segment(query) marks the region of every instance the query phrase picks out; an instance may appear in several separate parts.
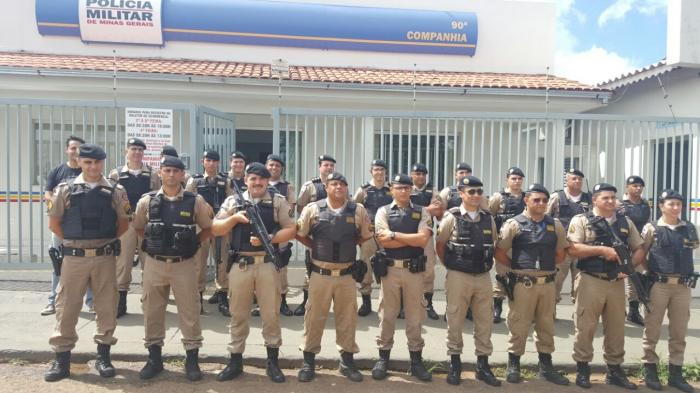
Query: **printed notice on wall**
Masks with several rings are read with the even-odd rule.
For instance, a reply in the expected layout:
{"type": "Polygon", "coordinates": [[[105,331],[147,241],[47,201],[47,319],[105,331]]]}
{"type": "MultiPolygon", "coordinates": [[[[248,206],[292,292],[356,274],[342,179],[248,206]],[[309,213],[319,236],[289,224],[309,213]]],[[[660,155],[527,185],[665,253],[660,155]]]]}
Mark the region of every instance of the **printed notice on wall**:
{"type": "Polygon", "coordinates": [[[79,12],[80,32],[82,41],[103,42],[111,42],[163,45],[161,25],[161,0],[79,0],[79,12]]]}
{"type": "Polygon", "coordinates": [[[155,169],[159,168],[160,162],[160,153],[163,146],[172,144],[173,132],[173,111],[169,109],[137,108],[125,108],[126,142],[131,138],[139,138],[143,140],[147,147],[144,156],[144,161],[155,169]]]}

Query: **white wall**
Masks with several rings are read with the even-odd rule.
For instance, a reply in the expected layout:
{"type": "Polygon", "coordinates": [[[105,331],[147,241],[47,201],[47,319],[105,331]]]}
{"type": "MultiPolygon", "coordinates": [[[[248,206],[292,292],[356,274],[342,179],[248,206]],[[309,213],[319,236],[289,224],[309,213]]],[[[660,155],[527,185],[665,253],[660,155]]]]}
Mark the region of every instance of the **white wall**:
{"type": "Polygon", "coordinates": [[[700,68],[700,26],[697,21],[700,17],[700,1],[694,0],[669,0],[668,4],[667,23],[667,64],[674,65],[681,65],[700,68]]]}

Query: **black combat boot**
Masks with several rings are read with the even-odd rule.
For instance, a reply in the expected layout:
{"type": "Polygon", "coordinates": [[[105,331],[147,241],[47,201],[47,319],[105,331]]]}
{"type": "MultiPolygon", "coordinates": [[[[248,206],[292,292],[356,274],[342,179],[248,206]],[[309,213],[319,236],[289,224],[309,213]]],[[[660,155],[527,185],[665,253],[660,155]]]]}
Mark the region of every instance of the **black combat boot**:
{"type": "Polygon", "coordinates": [[[551,354],[545,353],[539,353],[539,377],[547,381],[555,384],[564,386],[569,384],[569,380],[565,377],[554,370],[552,362],[552,358],[551,354]]]}
{"type": "Polygon", "coordinates": [[[644,378],[646,386],[651,389],[659,391],[663,389],[659,379],[657,365],[654,363],[644,363],[644,378]]]}
{"type": "Polygon", "coordinates": [[[591,388],[590,375],[590,368],[588,362],[577,362],[577,374],[575,382],[577,386],[587,389],[591,388]]]}
{"type": "Polygon", "coordinates": [[[54,382],[66,378],[70,376],[70,360],[71,354],[70,350],[65,352],[57,352],[55,355],[55,359],[50,368],[44,375],[45,381],[50,382],[54,382]]]}
{"type": "Polygon", "coordinates": [[[371,295],[362,295],[362,304],[358,310],[358,314],[359,316],[364,317],[368,315],[372,312],[371,299],[371,295]]]}
{"type": "Polygon", "coordinates": [[[522,382],[521,376],[520,361],[520,356],[514,354],[509,352],[508,355],[508,365],[506,371],[506,381],[510,383],[518,383],[522,382]]]}
{"type": "Polygon", "coordinates": [[[448,384],[454,385],[458,385],[461,383],[461,379],[462,365],[460,355],[451,355],[450,364],[450,370],[448,374],[446,379],[448,384]]]}
{"type": "Polygon", "coordinates": [[[354,363],[354,357],[353,353],[345,352],[341,352],[341,359],[339,363],[339,369],[342,375],[346,376],[350,381],[355,382],[360,382],[364,379],[362,375],[357,368],[354,363]]]}
{"type": "Polygon", "coordinates": [[[97,344],[97,356],[95,364],[95,368],[101,376],[107,378],[114,377],[115,373],[115,369],[111,362],[110,355],[110,345],[104,344],[97,344]]]}
{"type": "Polygon", "coordinates": [[[676,388],[686,393],[690,393],[694,392],[694,388],[685,380],[682,374],[682,366],[678,365],[669,364],[669,370],[668,385],[676,388]]]}
{"type": "Polygon", "coordinates": [[[242,353],[231,353],[229,363],[217,376],[217,381],[226,381],[231,380],[239,376],[243,373],[242,353]]]}
{"type": "Polygon", "coordinates": [[[305,308],[308,298],[308,290],[304,288],[303,293],[303,300],[301,304],[300,303],[294,311],[294,315],[297,316],[304,316],[305,314],[305,308]]]}
{"type": "Polygon", "coordinates": [[[313,352],[309,352],[303,351],[303,364],[301,368],[298,373],[298,380],[301,382],[309,382],[313,380],[315,376],[315,355],[313,352]]]}
{"type": "Polygon", "coordinates": [[[422,357],[422,351],[410,351],[410,357],[411,361],[410,368],[410,374],[416,377],[422,381],[432,381],[432,374],[425,368],[422,357]]]}
{"type": "Polygon", "coordinates": [[[286,316],[292,316],[293,312],[289,307],[286,300],[286,294],[281,294],[280,314],[286,316]]]}
{"type": "Polygon", "coordinates": [[[390,350],[379,350],[379,358],[372,370],[372,378],[376,380],[382,380],[386,378],[388,365],[390,358],[390,350]]]}
{"type": "Polygon", "coordinates": [[[223,316],[227,317],[231,317],[229,306],[228,296],[227,293],[222,291],[223,292],[218,292],[218,298],[219,296],[218,305],[218,310],[223,316]]]}
{"type": "Polygon", "coordinates": [[[621,387],[632,390],[637,389],[636,384],[630,382],[622,369],[620,365],[612,365],[608,364],[608,371],[606,375],[605,383],[609,385],[613,385],[621,387]]]}
{"type": "Polygon", "coordinates": [[[154,377],[164,370],[162,359],[162,350],[161,346],[157,345],[152,345],[148,347],[149,354],[148,359],[145,365],[141,370],[139,375],[141,379],[145,380],[150,379],[154,377]]]}
{"type": "Polygon", "coordinates": [[[219,291],[215,291],[212,295],[208,300],[208,304],[217,304],[219,301],[219,291]]]}
{"type": "Polygon", "coordinates": [[[627,321],[640,326],[644,326],[644,320],[639,311],[639,301],[629,301],[629,310],[626,319],[627,321]]]}
{"type": "Polygon", "coordinates": [[[115,317],[119,318],[123,316],[127,313],[127,291],[119,291],[119,299],[117,307],[117,316],[115,317]]]}
{"type": "Polygon", "coordinates": [[[488,360],[488,356],[482,355],[477,357],[476,374],[476,378],[483,381],[491,386],[497,387],[501,386],[501,381],[496,378],[492,372],[489,365],[488,360]]]}
{"type": "Polygon", "coordinates": [[[202,374],[199,366],[198,357],[198,348],[186,350],[185,368],[186,378],[190,381],[197,381],[202,379],[202,374]]]}
{"type": "Polygon", "coordinates": [[[469,307],[466,314],[466,319],[473,321],[473,316],[472,309],[473,308],[469,307]]]}
{"type": "Polygon", "coordinates": [[[273,348],[267,347],[267,360],[266,373],[270,380],[276,383],[281,383],[285,382],[285,377],[279,367],[278,361],[279,353],[279,348],[273,348]]]}
{"type": "Polygon", "coordinates": [[[503,299],[501,298],[494,298],[493,301],[493,323],[501,323],[502,321],[502,311],[503,299]]]}
{"type": "Polygon", "coordinates": [[[433,304],[433,292],[429,292],[424,294],[424,296],[427,302],[426,309],[427,314],[428,318],[432,319],[433,320],[438,320],[439,316],[434,309],[433,304]]]}

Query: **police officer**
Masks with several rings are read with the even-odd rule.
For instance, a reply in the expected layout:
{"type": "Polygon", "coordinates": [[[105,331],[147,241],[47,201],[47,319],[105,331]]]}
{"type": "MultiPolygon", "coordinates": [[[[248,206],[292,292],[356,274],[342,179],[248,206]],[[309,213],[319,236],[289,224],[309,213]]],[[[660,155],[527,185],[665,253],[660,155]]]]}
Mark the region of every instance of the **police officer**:
{"type": "MultiPolygon", "coordinates": [[[[145,142],[138,138],[131,138],[127,141],[126,156],[127,163],[123,167],[113,169],[109,174],[109,179],[125,188],[128,196],[130,205],[135,207],[142,196],[151,191],[160,189],[161,180],[156,172],[147,164],[143,161],[144,153],[147,148],[145,142]]],[[[117,282],[119,293],[119,300],[117,308],[117,319],[127,313],[127,295],[132,278],[132,271],[135,256],[140,257],[139,245],[140,239],[131,225],[126,233],[120,238],[121,246],[121,253],[117,259],[117,282]]]]}
{"type": "MultiPolygon", "coordinates": [[[[411,202],[416,205],[424,207],[426,212],[432,217],[436,217],[441,214],[440,204],[437,199],[437,191],[430,182],[427,181],[427,167],[421,163],[417,163],[412,166],[411,175],[413,186],[411,193],[411,202]]],[[[433,306],[433,293],[434,287],[436,258],[434,239],[431,235],[425,248],[425,254],[427,258],[426,265],[426,270],[424,274],[424,296],[427,303],[426,308],[427,315],[430,319],[437,320],[439,317],[433,306]]]]}
{"type": "Polygon", "coordinates": [[[592,196],[593,209],[589,212],[574,216],[570,223],[567,236],[571,244],[568,251],[573,257],[578,259],[577,266],[580,272],[576,279],[574,326],[576,332],[575,336],[573,358],[577,363],[577,371],[576,384],[581,387],[591,388],[589,364],[593,357],[593,340],[601,315],[604,329],[604,357],[607,364],[606,384],[615,385],[629,389],[636,389],[636,385],[628,380],[621,367],[624,357],[624,336],[625,315],[624,276],[619,269],[620,258],[612,246],[618,239],[628,247],[637,261],[644,252],[642,247],[643,242],[636,228],[628,218],[616,212],[616,188],[606,182],[594,185],[592,196]]]}
{"type": "MultiPolygon", "coordinates": [[[[231,341],[228,348],[231,355],[229,364],[216,376],[219,381],[231,380],[241,375],[243,371],[242,356],[249,331],[250,311],[254,295],[256,295],[263,323],[262,335],[267,349],[267,375],[273,382],[284,382],[285,378],[278,365],[279,348],[282,342],[279,320],[280,298],[280,282],[279,273],[270,255],[267,255],[259,234],[254,230],[243,204],[235,194],[227,199],[214,220],[213,233],[218,236],[230,234],[230,245],[231,255],[229,277],[229,298],[231,314],[230,331],[231,341]]],[[[285,244],[295,236],[295,224],[289,213],[290,207],[283,196],[269,191],[269,179],[271,175],[262,163],[253,162],[246,167],[246,180],[247,191],[243,192],[243,197],[255,205],[273,244],[285,244]]]]}
{"type": "MultiPolygon", "coordinates": [[[[319,176],[313,178],[305,183],[301,186],[297,200],[297,212],[301,213],[304,207],[310,203],[325,199],[327,195],[326,192],[327,177],[335,170],[336,161],[332,156],[324,154],[318,157],[318,162],[319,176]]],[[[305,262],[307,266],[307,274],[305,278],[303,290],[303,301],[294,311],[294,315],[299,316],[304,316],[308,297],[308,290],[309,280],[308,269],[311,259],[309,250],[305,250],[305,262]]]]}
{"type": "MultiPolygon", "coordinates": [[[[489,212],[494,216],[497,228],[499,231],[504,223],[509,219],[514,217],[523,212],[525,207],[524,198],[525,193],[522,190],[523,180],[525,176],[523,171],[517,167],[510,167],[506,173],[506,187],[502,190],[493,194],[493,195],[488,201],[489,212]]],[[[494,323],[500,323],[502,320],[502,307],[506,294],[501,284],[496,280],[493,289],[494,315],[494,323]]],[[[507,264],[500,263],[496,265],[496,274],[500,276],[505,276],[509,270],[507,264]]]]}
{"type": "MultiPolygon", "coordinates": [[[[367,211],[370,221],[370,230],[374,233],[374,221],[376,213],[380,207],[390,204],[392,200],[391,190],[386,183],[386,172],[387,166],[385,161],[380,159],[376,159],[371,162],[370,168],[371,180],[359,187],[353,197],[353,201],[363,205],[367,211]]],[[[358,315],[364,317],[371,313],[372,272],[370,259],[377,250],[377,244],[374,240],[363,243],[361,247],[361,258],[368,266],[367,272],[363,281],[360,286],[359,291],[362,297],[362,304],[358,311],[358,315]]]]}
{"type": "Polygon", "coordinates": [[[49,341],[57,357],[44,377],[49,382],[69,377],[71,351],[78,339],[76,328],[82,303],[88,284],[92,287],[94,295],[94,306],[96,314],[96,330],[93,338],[97,346],[96,369],[103,378],[115,376],[115,370],[110,360],[110,348],[118,340],[113,336],[116,325],[116,307],[117,302],[116,277],[116,257],[119,253],[119,236],[126,232],[131,211],[126,192],[121,185],[114,186],[103,176],[105,153],[101,147],[91,144],[82,144],[79,151],[79,164],[83,172],[75,178],[58,185],[47,205],[47,213],[49,217],[49,228],[55,236],[62,239],[63,260],[56,300],[56,325],[49,341]]]}
{"type": "Polygon", "coordinates": [[[476,377],[492,386],[500,386],[501,382],[492,373],[488,360],[493,348],[491,337],[493,322],[492,311],[492,285],[489,271],[493,265],[493,250],[497,236],[495,222],[491,215],[480,208],[483,202],[483,183],[475,176],[465,176],[457,182],[462,204],[447,211],[440,223],[436,239],[436,252],[447,268],[447,273],[445,287],[447,299],[447,351],[451,358],[450,367],[447,382],[454,385],[461,384],[461,356],[463,345],[462,330],[468,307],[473,309],[475,351],[477,356],[476,377]]]}
{"type": "Polygon", "coordinates": [[[662,389],[658,376],[657,365],[659,358],[656,352],[656,346],[659,341],[664,314],[668,313],[668,329],[669,371],[668,384],[685,392],[693,392],[694,388],[686,382],[682,375],[691,297],[691,288],[695,287],[698,277],[693,265],[693,250],[698,247],[698,237],[695,225],[680,219],[683,212],[684,198],[676,190],[664,190],[658,200],[662,215],[656,223],[647,223],[642,231],[643,247],[649,252],[646,263],[649,274],[648,278],[653,284],[650,293],[650,312],[646,314],[646,321],[643,338],[643,357],[646,386],[657,391],[662,389]]]}
{"type": "Polygon", "coordinates": [[[363,378],[354,363],[354,354],[360,351],[355,338],[358,315],[357,309],[356,286],[352,271],[356,256],[356,245],[370,239],[372,235],[369,229],[369,219],[364,207],[349,200],[347,179],[340,173],[334,172],[327,175],[325,180],[324,198],[305,206],[297,222],[297,240],[312,250],[311,254],[308,303],[304,319],[304,333],[300,348],[303,352],[304,363],[298,374],[299,382],[310,382],[315,376],[315,356],[321,351],[321,342],[326,320],[332,303],[333,303],[336,332],[336,342],[341,354],[340,372],[353,382],[361,382],[363,378]]]}
{"type": "MultiPolygon", "coordinates": [[[[165,158],[163,157],[169,156],[177,158],[179,158],[178,152],[177,151],[175,147],[171,145],[163,145],[162,149],[161,150],[160,159],[165,158]]],[[[189,182],[191,178],[190,174],[186,171],[184,173],[182,184],[184,188],[189,182]]]]}
{"type": "MultiPolygon", "coordinates": [[[[285,163],[281,156],[274,154],[267,155],[266,167],[271,174],[269,185],[271,190],[284,196],[290,206],[290,217],[294,218],[295,207],[296,203],[296,196],[293,184],[282,179],[282,174],[285,168],[285,163]]],[[[287,316],[292,316],[293,312],[287,304],[286,295],[288,291],[288,267],[292,254],[292,243],[287,243],[286,246],[282,247],[280,253],[280,261],[283,266],[280,270],[280,287],[281,295],[280,314],[287,316]]]]}
{"type": "MultiPolygon", "coordinates": [[[[649,222],[651,215],[651,209],[649,203],[642,198],[642,194],[645,186],[644,180],[641,177],[632,175],[626,179],[626,192],[623,196],[622,201],[619,205],[619,212],[631,219],[638,231],[641,233],[645,225],[649,222]]],[[[626,290],[629,304],[628,306],[627,321],[644,327],[644,320],[639,311],[639,302],[636,291],[630,281],[626,279],[626,290]]]]}
{"type": "MultiPolygon", "coordinates": [[[[457,182],[454,185],[443,188],[438,195],[438,199],[443,213],[449,209],[460,206],[462,202],[457,182]]],[[[456,182],[463,177],[472,175],[472,169],[470,165],[464,162],[460,162],[455,169],[455,180],[456,182]]]]}
{"type": "Polygon", "coordinates": [[[198,268],[195,256],[201,243],[210,237],[213,214],[212,208],[202,196],[185,191],[182,187],[185,166],[179,158],[168,156],[161,159],[160,174],[163,184],[158,191],[149,192],[139,200],[133,219],[133,227],[143,240],[146,263],[144,263],[142,304],[143,308],[145,333],[144,343],[149,353],[147,362],[140,372],[140,379],[152,379],[164,369],[161,354],[165,336],[165,314],[171,288],[175,298],[183,346],[186,351],[185,369],[187,379],[191,381],[201,380],[202,376],[198,363],[198,352],[203,340],[200,324],[200,306],[198,292],[198,268]],[[196,226],[202,230],[197,235],[196,226]]]}
{"type": "MultiPolygon", "coordinates": [[[[197,266],[198,287],[200,294],[200,301],[206,286],[207,261],[210,254],[214,255],[216,269],[215,280],[216,291],[214,296],[218,297],[218,309],[222,315],[230,317],[228,302],[228,280],[226,270],[226,262],[228,258],[228,245],[225,237],[217,237],[213,239],[207,239],[203,241],[196,256],[197,266]]],[[[215,150],[206,150],[203,155],[202,163],[204,168],[204,174],[195,174],[187,184],[186,191],[201,195],[212,208],[214,214],[217,214],[221,206],[227,197],[233,194],[226,174],[218,172],[220,161],[220,154],[215,150]]]]}
{"type": "Polygon", "coordinates": [[[527,207],[522,213],[508,220],[502,225],[495,255],[497,261],[512,270],[509,276],[513,297],[510,301],[507,322],[509,333],[509,357],[506,380],[511,383],[521,383],[520,366],[520,358],[524,352],[530,329],[534,321],[535,329],[535,342],[539,355],[539,377],[559,385],[569,385],[569,380],[554,370],[551,355],[554,351],[554,324],[556,264],[563,262],[568,244],[565,231],[559,220],[545,215],[549,194],[548,190],[538,183],[529,186],[523,200],[527,207]],[[512,257],[507,256],[510,250],[512,257]]]}
{"type": "MultiPolygon", "coordinates": [[[[546,213],[554,218],[558,218],[567,231],[570,222],[575,215],[587,212],[591,206],[591,195],[587,192],[582,191],[584,176],[583,172],[575,168],[571,168],[566,172],[565,179],[565,186],[563,190],[558,190],[551,196],[546,213]]],[[[567,259],[562,263],[557,266],[558,271],[555,283],[556,303],[561,302],[561,290],[570,270],[571,272],[571,292],[572,300],[575,296],[574,283],[577,271],[576,266],[576,259],[571,255],[567,253],[567,259]]]]}
{"type": "Polygon", "coordinates": [[[234,181],[241,191],[242,192],[246,190],[245,175],[245,171],[247,159],[245,155],[239,151],[236,151],[231,154],[229,163],[230,167],[229,171],[228,176],[231,182],[231,188],[233,188],[234,181]]]}

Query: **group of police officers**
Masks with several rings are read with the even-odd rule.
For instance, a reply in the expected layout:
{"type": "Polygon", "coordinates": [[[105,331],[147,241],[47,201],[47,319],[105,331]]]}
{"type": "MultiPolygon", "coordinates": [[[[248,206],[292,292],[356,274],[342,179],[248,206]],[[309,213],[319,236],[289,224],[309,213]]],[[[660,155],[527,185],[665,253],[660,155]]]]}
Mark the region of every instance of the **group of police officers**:
{"type": "Polygon", "coordinates": [[[577,362],[576,385],[591,388],[589,363],[593,356],[593,338],[601,315],[604,327],[604,358],[608,368],[605,383],[635,389],[622,370],[625,320],[643,325],[645,385],[660,391],[656,350],[664,314],[669,318],[669,385],[689,393],[694,390],[681,376],[692,289],[697,279],[691,256],[699,241],[693,224],[681,220],[684,198],[676,191],[666,190],[658,197],[659,221],[650,223],[651,207],[642,197],[644,182],[638,175],[627,178],[625,195],[619,202],[614,185],[597,183],[589,194],[582,189],[584,174],[576,169],[567,170],[564,189],[552,194],[539,183],[523,188],[524,172],[515,166],[507,170],[505,188],[486,199],[482,182],[465,162],[455,168],[455,184],[438,192],[428,180],[426,166],[416,162],[409,173],[387,178],[387,163],[378,159],[370,163],[370,180],[350,196],[347,178],[335,170],[336,159],[326,154],[318,157],[319,176],[303,184],[296,199],[292,185],[282,179],[285,163],[279,155],[269,155],[266,163],[248,163],[241,152],[231,154],[229,174],[217,173],[221,158],[217,151],[205,151],[202,162],[204,172],[188,179],[184,165],[173,148],[163,152],[158,174],[142,161],[146,143],[135,137],[127,142],[126,165],[103,177],[105,150],[89,143],[80,146],[78,163],[82,173],[59,184],[47,202],[50,230],[61,240],[63,258],[56,302],[56,326],[50,339],[56,358],[44,379],[53,382],[70,376],[70,354],[77,340],[76,324],[88,284],[93,290],[96,315],[97,370],[103,378],[116,375],[110,358],[117,318],[126,313],[126,297],[136,257],[143,263],[143,311],[148,359],[139,376],[150,380],[164,369],[161,352],[165,336],[165,311],[171,289],[174,296],[186,355],[185,374],[192,382],[202,378],[197,356],[203,340],[200,325],[207,259],[212,252],[216,265],[215,293],[210,300],[230,321],[229,364],[216,376],[219,381],[231,380],[243,374],[243,357],[251,315],[260,315],[267,354],[266,374],[274,383],[286,380],[277,363],[281,338],[280,315],[304,315],[303,362],[297,378],[305,383],[315,378],[315,363],[331,304],[334,310],[340,372],[353,382],[364,379],[352,357],[360,350],[355,338],[357,317],[370,314],[372,281],[379,283],[379,333],[376,339],[378,359],[371,373],[378,381],[387,377],[397,318],[404,318],[410,361],[410,374],[425,382],[433,377],[422,361],[424,317],[440,318],[432,305],[435,262],[439,259],[446,268],[448,383],[456,385],[461,382],[464,319],[473,319],[477,378],[492,386],[502,385],[490,369],[492,324],[502,322],[502,302],[508,297],[509,356],[505,379],[510,383],[521,383],[520,360],[533,324],[541,378],[558,385],[568,385],[570,381],[553,367],[555,309],[567,274],[572,272],[575,336],[573,359],[577,362]],[[292,312],[286,301],[287,271],[293,238],[305,246],[307,271],[302,304],[292,312]],[[648,309],[644,320],[639,312],[639,295],[628,286],[629,312],[625,311],[625,284],[630,260],[643,275],[648,291],[648,309]],[[358,286],[363,301],[358,310],[356,293],[358,286]],[[489,274],[496,262],[496,283],[489,274]],[[274,256],[267,252],[270,242],[274,247],[274,256]]]}

